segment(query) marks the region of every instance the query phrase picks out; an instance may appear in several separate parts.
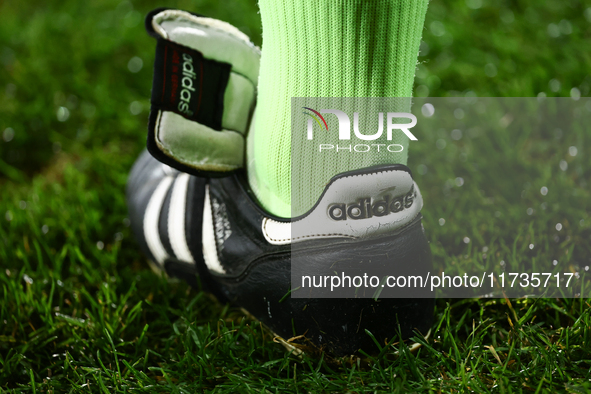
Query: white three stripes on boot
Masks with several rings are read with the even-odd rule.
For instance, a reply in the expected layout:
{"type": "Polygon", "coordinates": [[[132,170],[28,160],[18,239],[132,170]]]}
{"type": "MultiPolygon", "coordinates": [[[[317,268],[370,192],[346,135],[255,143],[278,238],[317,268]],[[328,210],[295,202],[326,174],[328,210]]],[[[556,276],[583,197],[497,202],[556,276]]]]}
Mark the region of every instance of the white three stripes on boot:
{"type": "Polygon", "coordinates": [[[186,234],[186,209],[187,191],[190,175],[183,173],[178,175],[173,186],[170,204],[168,220],[168,233],[171,245],[174,253],[179,260],[187,262],[195,262],[187,243],[186,234]]]}
{"type": "Polygon", "coordinates": [[[144,236],[148,246],[157,263],[161,266],[168,256],[166,251],[161,241],[159,233],[159,219],[164,199],[168,191],[173,178],[168,176],[163,178],[152,195],[146,209],[144,217],[144,236]]]}
{"type": "Polygon", "coordinates": [[[215,232],[209,189],[209,185],[206,185],[202,229],[202,248],[205,264],[209,270],[219,273],[225,273],[225,270],[219,261],[215,237],[215,232]]]}

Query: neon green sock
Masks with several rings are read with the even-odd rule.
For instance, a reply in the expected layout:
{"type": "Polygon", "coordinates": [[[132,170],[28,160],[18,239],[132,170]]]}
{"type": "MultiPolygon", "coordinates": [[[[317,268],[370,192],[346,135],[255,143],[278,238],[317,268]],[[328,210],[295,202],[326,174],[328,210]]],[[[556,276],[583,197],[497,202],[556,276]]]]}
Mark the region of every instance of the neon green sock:
{"type": "MultiPolygon", "coordinates": [[[[265,209],[276,216],[287,217],[303,213],[314,205],[330,178],[339,173],[360,168],[357,160],[343,160],[329,163],[299,162],[294,161],[293,165],[304,165],[314,169],[305,186],[291,183],[291,97],[411,97],[421,36],[428,0],[259,0],[263,29],[263,42],[255,123],[247,142],[247,155],[249,182],[255,194],[265,209]],[[291,202],[292,187],[302,189],[296,191],[305,200],[304,208],[292,211],[291,202]]],[[[387,156],[389,163],[407,163],[407,149],[400,153],[387,156]]],[[[384,159],[376,156],[374,162],[364,160],[363,165],[383,164],[384,159]]],[[[397,136],[393,142],[407,145],[407,137],[397,136]]]]}

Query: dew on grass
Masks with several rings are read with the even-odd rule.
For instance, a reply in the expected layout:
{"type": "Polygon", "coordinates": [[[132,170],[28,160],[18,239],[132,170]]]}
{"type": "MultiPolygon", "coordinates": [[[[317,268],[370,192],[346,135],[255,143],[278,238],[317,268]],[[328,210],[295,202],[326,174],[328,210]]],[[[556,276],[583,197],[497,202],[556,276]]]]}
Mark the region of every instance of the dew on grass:
{"type": "Polygon", "coordinates": [[[579,89],[575,87],[572,87],[570,91],[570,96],[574,101],[578,101],[581,97],[581,93],[579,89]]]}
{"type": "Polygon", "coordinates": [[[533,245],[535,244],[529,244],[529,249],[532,250],[533,250],[535,246],[533,245]]]}
{"type": "Polygon", "coordinates": [[[59,107],[56,114],[58,121],[63,122],[64,122],[68,120],[70,116],[70,112],[69,109],[63,106],[62,106],[60,107],[59,107]]]}
{"type": "Polygon", "coordinates": [[[558,261],[557,260],[553,260],[552,264],[554,265],[552,266],[556,266],[558,263],[558,261]]]}
{"type": "Polygon", "coordinates": [[[500,14],[500,19],[501,19],[503,23],[508,24],[512,23],[515,19],[514,14],[511,10],[507,9],[503,9],[500,14]]]}
{"type": "Polygon", "coordinates": [[[501,260],[499,264],[502,266],[505,266],[506,264],[504,260],[501,260]]]}
{"type": "Polygon", "coordinates": [[[455,185],[458,187],[460,187],[464,185],[464,179],[461,177],[457,177],[455,180],[455,185]]]}
{"type": "Polygon", "coordinates": [[[430,103],[426,103],[422,106],[421,111],[424,117],[430,117],[434,115],[435,110],[434,106],[430,103]]]}
{"type": "Polygon", "coordinates": [[[528,208],[526,212],[527,212],[527,214],[531,216],[534,212],[533,208],[529,207],[531,208],[528,208]]]}
{"type": "Polygon", "coordinates": [[[495,77],[497,74],[497,70],[496,66],[492,63],[487,63],[484,68],[485,74],[487,76],[491,78],[495,77]]]}
{"type": "Polygon", "coordinates": [[[564,35],[570,35],[572,32],[572,25],[568,20],[564,19],[563,19],[559,22],[558,26],[560,30],[560,32],[564,35]]]}
{"type": "Polygon", "coordinates": [[[134,101],[130,103],[129,110],[132,115],[137,115],[141,113],[143,108],[142,104],[138,101],[134,101]]]}
{"type": "Polygon", "coordinates": [[[476,93],[472,90],[467,90],[464,94],[465,99],[466,103],[470,104],[474,104],[478,101],[478,97],[476,93]]]}
{"type": "Polygon", "coordinates": [[[561,84],[557,79],[551,79],[549,82],[549,87],[552,92],[557,92],[560,90],[561,84]]]}
{"type": "Polygon", "coordinates": [[[33,284],[33,279],[26,274],[25,275],[24,273],[23,278],[28,284],[33,284]]]}
{"type": "Polygon", "coordinates": [[[548,188],[545,186],[544,186],[540,189],[540,193],[544,196],[546,196],[548,193],[548,188]]]}
{"type": "Polygon", "coordinates": [[[459,120],[463,119],[465,115],[464,110],[461,108],[456,108],[454,111],[454,117],[459,120]]]}
{"type": "Polygon", "coordinates": [[[430,29],[433,35],[440,37],[444,35],[446,32],[445,27],[442,22],[438,21],[432,21],[430,25],[430,29]]]}
{"type": "Polygon", "coordinates": [[[19,208],[22,210],[26,209],[27,205],[28,204],[24,201],[23,200],[19,201],[19,208]]]}
{"type": "Polygon", "coordinates": [[[47,234],[49,230],[48,224],[47,226],[46,224],[42,226],[41,230],[43,234],[47,234]]]}
{"type": "Polygon", "coordinates": [[[568,164],[565,160],[561,160],[559,164],[559,166],[562,171],[566,171],[568,168],[568,164]]]}
{"type": "Polygon", "coordinates": [[[131,28],[136,26],[141,22],[142,18],[141,14],[137,11],[133,10],[126,14],[124,18],[124,22],[125,26],[131,28]]]}
{"type": "Polygon", "coordinates": [[[446,146],[446,141],[443,139],[438,139],[436,142],[436,144],[437,148],[441,150],[445,148],[446,146]]]}
{"type": "Polygon", "coordinates": [[[464,237],[463,240],[464,243],[466,244],[470,243],[470,238],[468,237],[464,237]]]}
{"type": "Polygon", "coordinates": [[[123,234],[121,232],[117,232],[114,237],[115,241],[121,241],[123,238],[123,234]]]}
{"type": "Polygon", "coordinates": [[[419,51],[420,56],[427,56],[429,53],[430,49],[429,45],[425,41],[421,41],[419,51]]]}
{"type": "Polygon", "coordinates": [[[440,226],[443,226],[445,223],[446,222],[444,218],[440,218],[438,222],[440,226]]]}
{"type": "Polygon", "coordinates": [[[104,243],[102,241],[98,241],[96,244],[97,249],[99,250],[103,250],[104,248],[104,243]]]}
{"type": "Polygon", "coordinates": [[[482,249],[483,254],[484,253],[488,252],[489,248],[486,246],[485,245],[482,249]]]}
{"type": "Polygon", "coordinates": [[[426,85],[422,84],[421,84],[415,89],[415,93],[416,97],[427,97],[429,94],[429,89],[426,85]]]}
{"type": "Polygon", "coordinates": [[[547,27],[547,32],[550,37],[556,38],[560,36],[560,29],[558,25],[554,23],[550,23],[547,27]]]}
{"type": "Polygon", "coordinates": [[[578,151],[577,147],[573,146],[570,146],[568,152],[569,150],[569,155],[573,157],[577,155],[578,151]]]}
{"type": "Polygon", "coordinates": [[[143,61],[140,57],[134,56],[129,61],[127,66],[130,72],[134,73],[138,73],[143,67],[143,61]]]}
{"type": "Polygon", "coordinates": [[[561,223],[557,223],[555,227],[557,231],[561,231],[563,226],[562,225],[561,223]]]}
{"type": "Polygon", "coordinates": [[[589,266],[586,266],[584,267],[585,271],[589,271],[589,266]]]}
{"type": "Polygon", "coordinates": [[[9,127],[7,127],[3,132],[3,138],[5,142],[11,142],[14,137],[15,133],[13,128],[9,127]]]}
{"type": "Polygon", "coordinates": [[[451,131],[451,137],[452,139],[457,141],[461,139],[463,134],[461,130],[459,129],[455,129],[451,131]]]}

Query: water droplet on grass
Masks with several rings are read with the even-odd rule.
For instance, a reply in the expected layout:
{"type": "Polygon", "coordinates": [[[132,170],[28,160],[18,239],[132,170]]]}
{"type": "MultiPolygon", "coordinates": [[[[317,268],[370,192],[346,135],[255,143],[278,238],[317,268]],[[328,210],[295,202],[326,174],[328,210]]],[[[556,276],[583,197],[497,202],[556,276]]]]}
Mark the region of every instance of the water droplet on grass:
{"type": "Polygon", "coordinates": [[[484,66],[485,75],[491,78],[495,77],[497,74],[497,70],[496,66],[492,63],[489,63],[484,66]]]}
{"type": "Polygon", "coordinates": [[[48,224],[47,226],[46,224],[42,226],[41,230],[43,234],[47,234],[49,230],[48,224]]]}
{"type": "Polygon", "coordinates": [[[555,227],[557,231],[561,231],[562,229],[562,225],[561,223],[557,223],[555,227]]]}
{"type": "Polygon", "coordinates": [[[545,186],[544,186],[540,189],[540,193],[544,196],[546,196],[548,193],[548,188],[545,186]]]}
{"type": "Polygon", "coordinates": [[[446,222],[444,218],[440,218],[438,222],[440,226],[443,226],[445,223],[446,222]]]}
{"type": "Polygon", "coordinates": [[[15,130],[10,127],[7,127],[3,132],[3,138],[5,142],[10,142],[14,137],[15,132],[13,131],[15,130]]]}
{"type": "Polygon", "coordinates": [[[421,111],[424,117],[430,117],[434,115],[435,110],[434,106],[430,103],[426,103],[422,106],[421,111]]]}
{"type": "Polygon", "coordinates": [[[99,250],[103,250],[104,248],[104,243],[102,241],[98,241],[96,244],[97,249],[99,250]]]}
{"type": "Polygon", "coordinates": [[[451,131],[451,137],[452,139],[457,141],[461,139],[463,134],[461,130],[459,129],[455,129],[451,131]]]}
{"type": "Polygon", "coordinates": [[[129,60],[128,65],[127,65],[130,72],[134,73],[138,73],[143,67],[143,61],[140,57],[134,56],[129,60]]]}
{"type": "Polygon", "coordinates": [[[140,114],[141,113],[143,108],[142,104],[138,101],[134,101],[130,103],[129,110],[131,114],[136,115],[140,114]]]}
{"type": "Polygon", "coordinates": [[[550,23],[547,27],[547,34],[551,37],[556,38],[560,36],[560,29],[558,25],[554,23],[550,23]]]}
{"type": "Polygon", "coordinates": [[[430,29],[433,35],[439,37],[443,36],[446,32],[445,27],[442,22],[438,21],[433,21],[430,25],[430,29]]]}
{"type": "Polygon", "coordinates": [[[470,238],[468,237],[464,237],[463,240],[464,243],[466,244],[470,243],[470,238]]]}
{"type": "Polygon", "coordinates": [[[566,171],[568,168],[568,164],[565,160],[561,160],[559,164],[559,166],[562,171],[566,171]]]}
{"type": "Polygon", "coordinates": [[[561,84],[557,79],[551,79],[549,82],[549,87],[552,92],[557,92],[560,90],[561,84]]]}
{"type": "Polygon", "coordinates": [[[500,13],[500,19],[501,19],[503,23],[508,24],[512,23],[514,20],[515,19],[514,14],[511,10],[507,9],[503,9],[500,13]]]}
{"type": "Polygon", "coordinates": [[[68,108],[61,106],[63,107],[59,107],[56,114],[58,121],[63,122],[67,121],[70,115],[70,110],[69,112],[68,108]]]}
{"type": "Polygon", "coordinates": [[[573,146],[569,147],[569,155],[573,157],[577,155],[578,151],[577,147],[573,146]]]}
{"type": "Polygon", "coordinates": [[[565,35],[570,35],[572,32],[572,26],[570,22],[568,20],[564,19],[559,22],[558,26],[560,30],[560,34],[561,33],[565,35]]]}

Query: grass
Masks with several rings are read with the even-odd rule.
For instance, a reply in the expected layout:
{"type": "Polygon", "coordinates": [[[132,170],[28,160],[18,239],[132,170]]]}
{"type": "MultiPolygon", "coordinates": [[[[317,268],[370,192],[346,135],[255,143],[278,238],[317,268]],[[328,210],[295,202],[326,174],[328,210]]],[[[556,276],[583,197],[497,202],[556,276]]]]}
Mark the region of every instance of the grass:
{"type": "MultiPolygon", "coordinates": [[[[123,192],[129,168],[144,145],[154,43],[143,31],[142,16],[160,3],[119,1],[77,2],[73,0],[24,3],[11,0],[0,3],[0,253],[0,392],[20,393],[95,392],[155,392],[178,393],[211,392],[578,392],[591,392],[591,316],[588,299],[438,299],[432,337],[414,354],[402,342],[354,360],[291,355],[257,324],[229,305],[222,305],[182,283],[170,283],[150,271],[130,233],[123,192]],[[130,72],[130,59],[141,58],[143,68],[130,72]]],[[[411,147],[410,165],[426,199],[425,226],[436,261],[467,266],[487,262],[559,261],[561,266],[582,271],[591,261],[589,133],[577,125],[557,131],[555,127],[518,127],[511,133],[469,133],[456,141],[447,130],[436,129],[411,147]],[[549,187],[546,197],[540,193],[541,186],[549,187]]],[[[416,85],[416,96],[537,96],[588,96],[591,86],[590,66],[591,8],[577,1],[503,2],[453,0],[445,3],[433,0],[429,8],[416,85]]],[[[255,2],[177,1],[166,4],[227,20],[252,36],[260,44],[260,21],[255,2]]]]}

